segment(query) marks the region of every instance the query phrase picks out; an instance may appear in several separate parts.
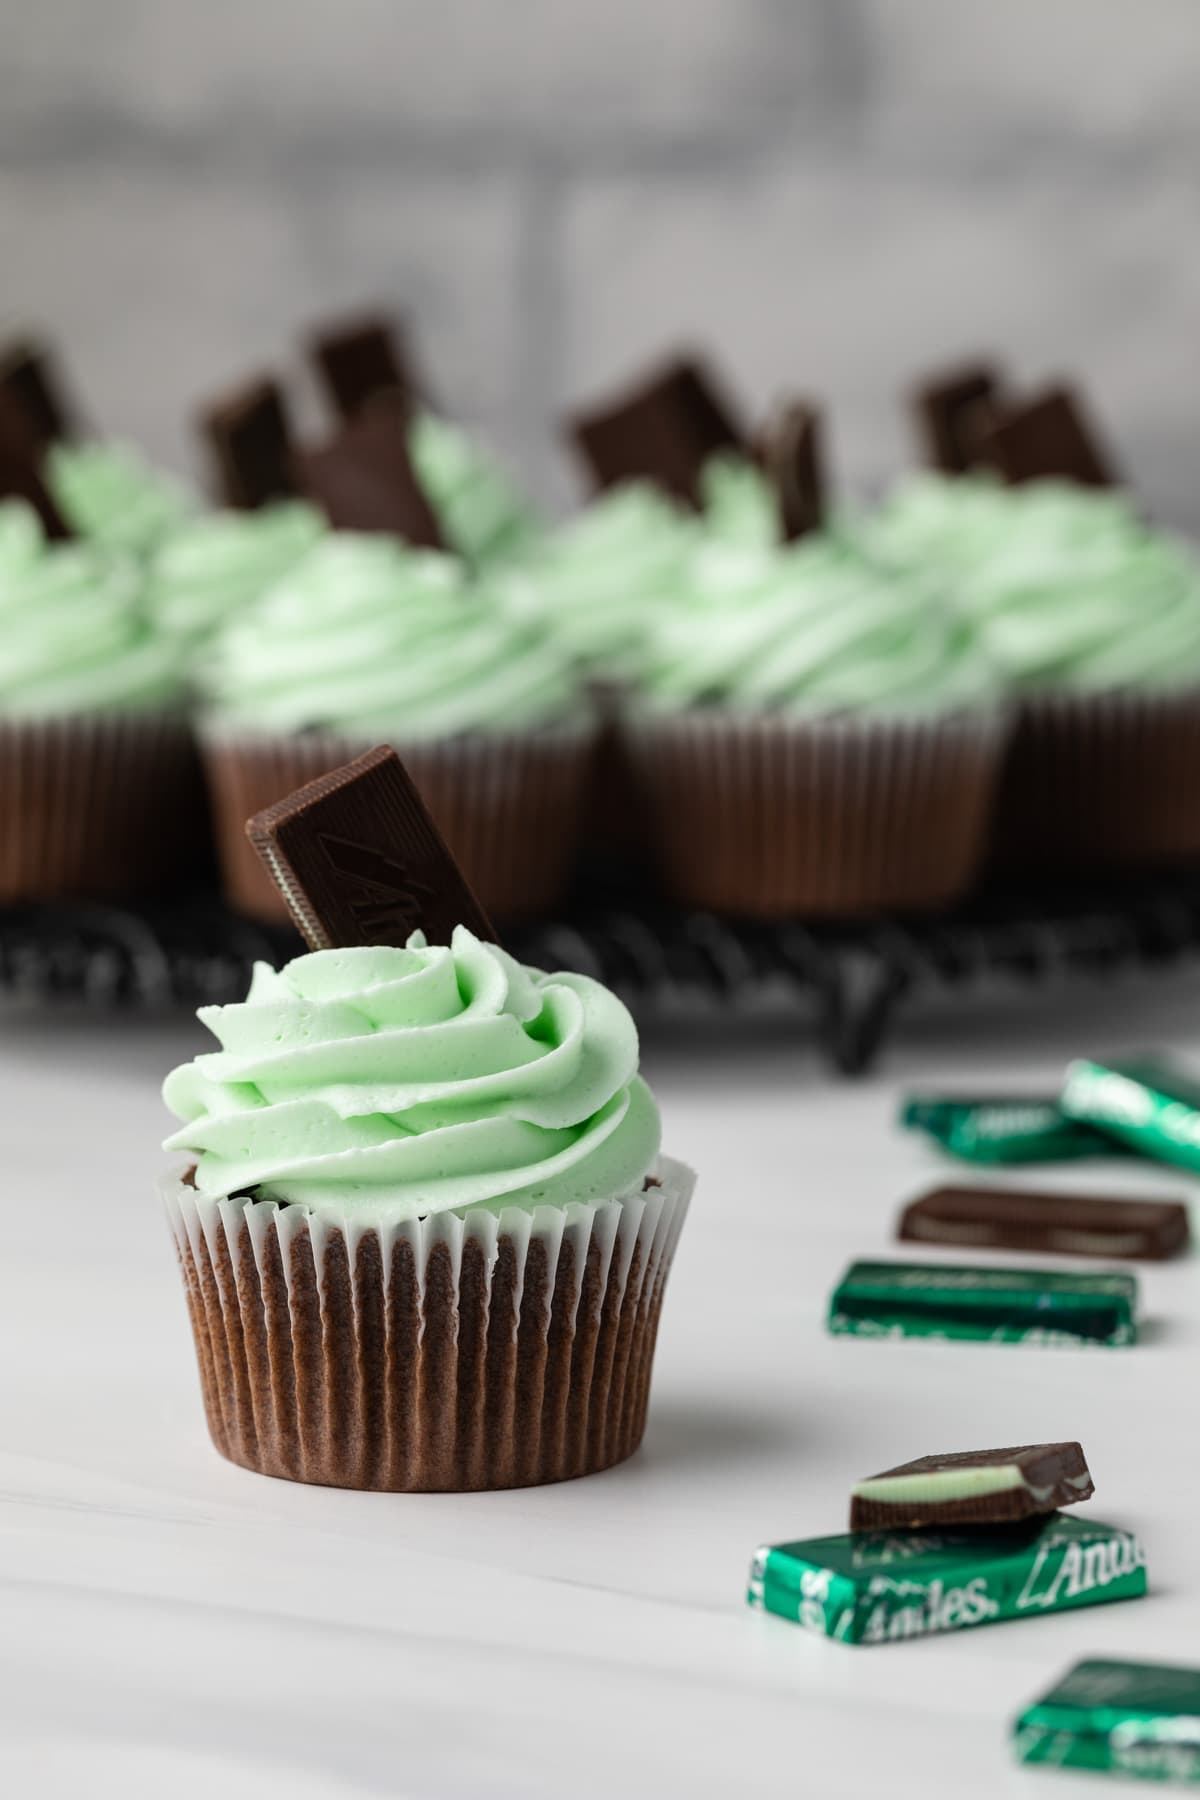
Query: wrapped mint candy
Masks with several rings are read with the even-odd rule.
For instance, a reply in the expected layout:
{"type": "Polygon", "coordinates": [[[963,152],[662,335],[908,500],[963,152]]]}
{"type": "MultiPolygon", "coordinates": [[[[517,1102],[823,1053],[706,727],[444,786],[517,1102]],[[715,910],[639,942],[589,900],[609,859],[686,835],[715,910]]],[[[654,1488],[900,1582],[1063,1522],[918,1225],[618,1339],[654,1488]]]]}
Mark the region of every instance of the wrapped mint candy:
{"type": "Polygon", "coordinates": [[[749,1604],[791,1620],[806,1629],[851,1644],[883,1643],[1144,1595],[1146,1588],[1145,1557],[1139,1541],[1129,1531],[1056,1513],[1028,1527],[841,1535],[759,1548],[752,1563],[747,1596],[749,1604]]]}
{"type": "Polygon", "coordinates": [[[1014,1748],[1020,1762],[1090,1770],[1163,1781],[1200,1783],[1200,1670],[1184,1667],[1091,1659],[1076,1664],[1060,1682],[1022,1713],[1014,1725],[1014,1748]]]}
{"type": "Polygon", "coordinates": [[[1137,1279],[1126,1273],[1081,1273],[1032,1269],[1000,1270],[957,1266],[865,1261],[851,1265],[831,1298],[828,1326],[832,1334],[882,1338],[931,1337],[1040,1345],[1126,1345],[1136,1340],[1137,1279]]]}
{"type": "Polygon", "coordinates": [[[1065,1116],[1093,1128],[1148,1157],[1194,1169],[1200,1169],[1200,1082],[1152,1058],[1108,1064],[1082,1059],[1070,1064],[1059,1104],[1065,1116]]]}
{"type": "Polygon", "coordinates": [[[900,1123],[907,1128],[924,1132],[949,1154],[971,1163],[1012,1164],[1076,1159],[1117,1154],[1120,1147],[1094,1129],[1065,1117],[1054,1099],[1042,1097],[940,1098],[913,1096],[904,1101],[900,1123]]]}

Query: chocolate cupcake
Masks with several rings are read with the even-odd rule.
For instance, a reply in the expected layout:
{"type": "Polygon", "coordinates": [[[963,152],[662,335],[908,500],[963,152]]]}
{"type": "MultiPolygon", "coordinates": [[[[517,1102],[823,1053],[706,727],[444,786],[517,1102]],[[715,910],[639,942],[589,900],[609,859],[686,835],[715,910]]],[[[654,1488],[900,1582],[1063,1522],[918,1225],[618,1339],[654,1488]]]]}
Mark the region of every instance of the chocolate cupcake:
{"type": "Polygon", "coordinates": [[[971,885],[981,860],[1006,726],[1002,684],[964,626],[939,608],[918,584],[884,578],[828,535],[773,554],[712,546],[695,563],[692,605],[656,629],[626,721],[627,740],[649,799],[661,875],[673,898],[692,906],[748,916],[841,915],[885,909],[935,908],[956,900],[971,885]]]}
{"type": "Polygon", "coordinates": [[[506,918],[543,910],[559,901],[572,873],[595,737],[592,711],[565,661],[535,628],[514,623],[446,554],[413,551],[388,538],[339,533],[320,541],[290,576],[218,634],[202,675],[206,705],[202,735],[227,894],[238,910],[266,921],[283,917],[281,900],[245,841],[243,820],[383,738],[399,749],[436,820],[487,908],[506,918]]]}
{"type": "Polygon", "coordinates": [[[449,945],[332,949],[301,956],[278,972],[258,966],[246,1003],[201,1010],[221,1048],[173,1072],[164,1088],[168,1107],[185,1121],[166,1146],[188,1158],[185,1174],[166,1183],[165,1199],[181,1263],[210,1434],[223,1456],[263,1474],[336,1486],[395,1491],[463,1491],[528,1485],[596,1472],[630,1456],[642,1438],[663,1292],[694,1180],[690,1170],[660,1153],[659,1112],[638,1071],[637,1033],[624,1006],[594,980],[530,969],[460,927],[449,945]]]}
{"type": "Polygon", "coordinates": [[[86,545],[46,545],[34,515],[15,503],[0,504],[0,814],[5,826],[0,853],[0,902],[121,896],[168,885],[186,876],[205,846],[204,809],[199,770],[170,649],[154,632],[145,613],[142,579],[135,568],[86,545]]]}

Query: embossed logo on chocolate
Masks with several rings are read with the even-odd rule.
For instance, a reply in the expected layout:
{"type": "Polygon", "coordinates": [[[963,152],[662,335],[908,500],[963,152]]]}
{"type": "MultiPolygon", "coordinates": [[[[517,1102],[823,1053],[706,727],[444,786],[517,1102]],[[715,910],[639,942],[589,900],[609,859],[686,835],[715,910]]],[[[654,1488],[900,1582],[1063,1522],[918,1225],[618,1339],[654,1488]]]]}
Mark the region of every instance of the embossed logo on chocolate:
{"type": "Polygon", "coordinates": [[[374,847],[326,833],[319,835],[319,843],[333,869],[343,878],[345,903],[363,930],[372,934],[393,934],[400,942],[419,926],[433,888],[416,877],[407,865],[374,847]]]}

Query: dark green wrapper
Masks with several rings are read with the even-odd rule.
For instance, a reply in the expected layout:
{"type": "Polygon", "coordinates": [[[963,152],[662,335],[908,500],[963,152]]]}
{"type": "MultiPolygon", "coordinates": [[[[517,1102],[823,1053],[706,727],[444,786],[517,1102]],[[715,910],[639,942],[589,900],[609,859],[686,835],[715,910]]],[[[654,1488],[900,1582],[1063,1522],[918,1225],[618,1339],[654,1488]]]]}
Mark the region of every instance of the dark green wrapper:
{"type": "Polygon", "coordinates": [[[900,1118],[903,1126],[926,1133],[950,1155],[975,1164],[1004,1165],[1110,1156],[1119,1153],[1120,1146],[1091,1128],[1066,1118],[1053,1098],[1041,1097],[943,1098],[912,1096],[905,1101],[900,1118]]]}
{"type": "Polygon", "coordinates": [[[747,1603],[791,1620],[806,1629],[851,1644],[884,1643],[1143,1595],[1146,1590],[1145,1556],[1137,1538],[1129,1531],[1056,1513],[1027,1525],[966,1530],[852,1534],[761,1547],[751,1563],[747,1603]]]}
{"type": "Polygon", "coordinates": [[[1146,1058],[1111,1064],[1081,1059],[1070,1064],[1059,1105],[1066,1116],[1101,1132],[1147,1157],[1191,1169],[1200,1169],[1200,1082],[1156,1059],[1146,1058]]]}
{"type": "Polygon", "coordinates": [[[831,1334],[884,1338],[925,1337],[1043,1345],[1126,1345],[1136,1341],[1137,1281],[1128,1273],[1082,1273],[1033,1269],[993,1269],[898,1262],[854,1262],[831,1297],[828,1325],[831,1334]]]}
{"type": "Polygon", "coordinates": [[[1161,1781],[1200,1783],[1200,1670],[1177,1666],[1089,1660],[1076,1664],[1059,1683],[1022,1713],[1013,1726],[1016,1755],[1021,1762],[1112,1773],[1161,1781]]]}

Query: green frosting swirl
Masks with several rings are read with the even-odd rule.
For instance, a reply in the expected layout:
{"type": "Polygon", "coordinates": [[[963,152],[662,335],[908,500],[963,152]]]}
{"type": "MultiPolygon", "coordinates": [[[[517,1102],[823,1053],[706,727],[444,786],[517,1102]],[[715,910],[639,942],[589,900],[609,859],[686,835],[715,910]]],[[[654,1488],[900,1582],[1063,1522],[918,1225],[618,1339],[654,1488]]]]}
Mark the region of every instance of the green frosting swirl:
{"type": "Polygon", "coordinates": [[[180,484],[146,464],[130,447],[114,442],[57,443],[50,449],[46,466],[47,482],[54,500],[74,534],[111,550],[139,556],[150,552],[166,532],[191,512],[191,501],[180,484]]]}
{"type": "Polygon", "coordinates": [[[459,428],[430,412],[421,412],[415,416],[409,432],[409,448],[416,473],[441,527],[444,542],[474,566],[482,569],[525,552],[540,534],[539,520],[499,464],[459,428]]]}
{"type": "Polygon", "coordinates": [[[160,628],[176,640],[196,643],[252,602],[297,565],[326,529],[318,511],[301,502],[287,502],[249,512],[218,512],[184,522],[169,533],[152,558],[148,600],[160,628]]]}
{"type": "Polygon", "coordinates": [[[468,586],[458,561],[441,553],[415,551],[387,537],[341,533],[323,538],[289,576],[219,633],[201,672],[202,686],[216,718],[274,731],[323,727],[380,737],[435,738],[477,731],[536,728],[569,720],[578,707],[578,686],[564,661],[538,633],[509,619],[482,591],[468,586]]]}
{"type": "Polygon", "coordinates": [[[997,705],[1002,697],[1001,681],[966,625],[938,605],[916,580],[887,577],[823,536],[771,555],[715,546],[696,561],[692,608],[662,620],[652,635],[640,685],[643,704],[660,711],[709,705],[742,712],[811,716],[866,713],[890,716],[930,715],[997,705]]]}
{"type": "Polygon", "coordinates": [[[405,947],[329,950],[301,956],[278,972],[259,964],[246,1003],[202,1009],[199,1015],[222,1047],[171,1072],[163,1088],[167,1107],[185,1123],[165,1143],[195,1160],[197,1189],[215,1197],[241,1193],[349,1214],[417,1217],[445,1211],[602,1201],[636,1191],[655,1163],[660,1143],[660,1116],[639,1074],[637,1031],[624,1005],[600,984],[582,976],[526,968],[460,926],[449,947],[429,947],[417,932],[405,947]]]}
{"type": "Polygon", "coordinates": [[[774,493],[759,466],[745,457],[723,454],[710,459],[701,474],[701,494],[705,526],[717,540],[751,549],[767,550],[780,543],[780,526],[774,493]]]}
{"type": "Polygon", "coordinates": [[[24,502],[17,500],[0,501],[0,579],[32,566],[42,555],[45,541],[41,523],[35,511],[24,502]]]}
{"type": "Polygon", "coordinates": [[[51,547],[22,561],[11,561],[0,548],[0,712],[27,717],[146,709],[174,704],[180,696],[170,648],[151,630],[142,605],[142,581],[133,566],[115,561],[93,547],[75,544],[51,547]]]}

